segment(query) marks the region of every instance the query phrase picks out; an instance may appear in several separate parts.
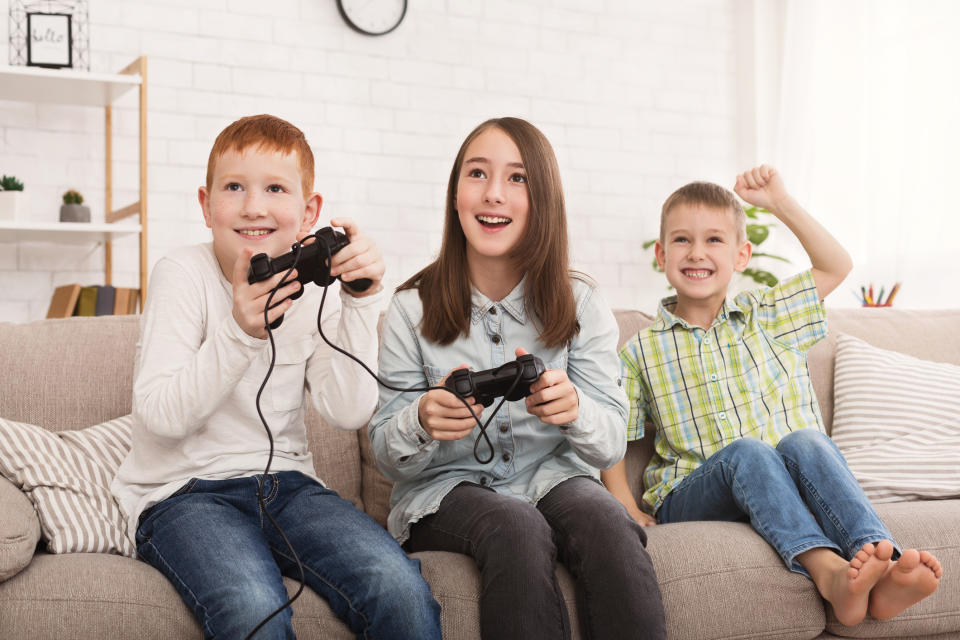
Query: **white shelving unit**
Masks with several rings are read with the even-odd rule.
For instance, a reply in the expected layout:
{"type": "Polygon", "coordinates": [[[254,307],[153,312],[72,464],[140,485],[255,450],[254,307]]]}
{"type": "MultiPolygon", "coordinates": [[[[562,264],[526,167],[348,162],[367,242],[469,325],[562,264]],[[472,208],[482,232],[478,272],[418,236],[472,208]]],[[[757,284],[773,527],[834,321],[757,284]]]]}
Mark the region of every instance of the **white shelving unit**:
{"type": "Polygon", "coordinates": [[[0,222],[0,235],[18,241],[68,243],[105,243],[105,284],[112,284],[112,243],[114,239],[135,234],[139,236],[139,281],[141,311],[144,301],[147,285],[147,150],[146,112],[147,60],[141,57],[117,74],[105,74],[16,66],[0,67],[0,100],[69,105],[103,107],[105,116],[105,223],[33,223],[21,220],[0,222]],[[139,200],[117,209],[113,205],[112,103],[134,89],[139,91],[139,200]],[[140,217],[136,224],[119,221],[134,215],[140,217]]]}

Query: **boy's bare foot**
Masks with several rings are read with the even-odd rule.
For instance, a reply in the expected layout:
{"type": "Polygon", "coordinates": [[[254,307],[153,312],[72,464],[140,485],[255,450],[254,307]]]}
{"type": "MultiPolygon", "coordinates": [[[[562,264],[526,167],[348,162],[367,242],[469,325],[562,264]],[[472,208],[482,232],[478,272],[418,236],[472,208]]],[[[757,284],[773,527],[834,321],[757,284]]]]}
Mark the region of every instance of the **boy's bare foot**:
{"type": "Polygon", "coordinates": [[[848,563],[830,549],[815,549],[800,555],[798,559],[810,573],[822,597],[830,603],[839,622],[847,626],[855,625],[862,621],[867,613],[871,590],[888,571],[894,547],[890,541],[884,540],[875,545],[871,543],[865,544],[848,563]]]}
{"type": "Polygon", "coordinates": [[[870,594],[869,603],[869,612],[874,618],[881,619],[891,618],[931,594],[937,589],[943,570],[938,560],[928,552],[910,549],[903,552],[898,560],[892,563],[889,569],[870,594]]]}

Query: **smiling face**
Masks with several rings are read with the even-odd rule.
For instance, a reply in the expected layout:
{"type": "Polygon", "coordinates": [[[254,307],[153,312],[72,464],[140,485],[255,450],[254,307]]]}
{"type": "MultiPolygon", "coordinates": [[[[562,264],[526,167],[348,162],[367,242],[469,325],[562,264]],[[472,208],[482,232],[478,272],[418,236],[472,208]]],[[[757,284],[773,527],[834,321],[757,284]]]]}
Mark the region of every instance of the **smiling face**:
{"type": "Polygon", "coordinates": [[[684,318],[684,309],[694,305],[719,311],[727,294],[727,290],[734,272],[742,272],[747,266],[751,253],[750,242],[741,241],[733,212],[727,209],[697,204],[680,203],[674,206],[665,217],[663,224],[663,240],[656,243],[656,259],[678,294],[677,314],[684,318]]]}
{"type": "Polygon", "coordinates": [[[467,258],[472,267],[482,262],[512,260],[511,253],[523,236],[528,221],[529,205],[526,172],[520,151],[512,139],[503,130],[491,126],[474,138],[466,149],[456,186],[456,209],[461,227],[466,238],[467,258]]]}
{"type": "Polygon", "coordinates": [[[198,195],[207,227],[212,230],[214,252],[226,279],[231,280],[236,259],[245,248],[274,257],[287,252],[301,233],[308,233],[316,222],[322,201],[319,194],[304,195],[300,170],[296,152],[285,153],[247,147],[244,151],[228,150],[217,158],[209,187],[201,187],[198,195]]]}

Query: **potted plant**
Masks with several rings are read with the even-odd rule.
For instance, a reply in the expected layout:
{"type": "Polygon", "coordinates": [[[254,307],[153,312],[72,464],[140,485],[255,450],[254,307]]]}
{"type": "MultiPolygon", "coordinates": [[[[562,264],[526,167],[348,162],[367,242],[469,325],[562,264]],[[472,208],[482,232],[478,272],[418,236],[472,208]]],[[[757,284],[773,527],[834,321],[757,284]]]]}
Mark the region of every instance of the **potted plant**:
{"type": "Polygon", "coordinates": [[[26,216],[26,198],[23,191],[24,187],[23,183],[13,176],[3,175],[0,179],[0,219],[12,220],[26,216]]]}
{"type": "Polygon", "coordinates": [[[60,222],[89,222],[91,217],[90,210],[88,206],[82,204],[84,199],[80,193],[74,190],[69,190],[63,194],[63,203],[60,209],[60,222]]]}
{"type": "MultiPolygon", "coordinates": [[[[774,215],[764,208],[753,206],[743,208],[748,220],[746,227],[747,240],[753,245],[754,249],[751,259],[751,266],[755,258],[763,258],[790,263],[788,259],[780,256],[755,250],[769,237],[770,228],[776,225],[771,222],[762,222],[760,215],[770,216],[774,215]]],[[[778,279],[772,272],[750,266],[742,272],[743,277],[752,280],[758,284],[772,287],[778,283],[778,279]]],[[[646,250],[654,246],[658,239],[652,239],[643,243],[642,248],[646,250]]],[[[655,256],[652,262],[653,270],[662,273],[655,256]]]]}

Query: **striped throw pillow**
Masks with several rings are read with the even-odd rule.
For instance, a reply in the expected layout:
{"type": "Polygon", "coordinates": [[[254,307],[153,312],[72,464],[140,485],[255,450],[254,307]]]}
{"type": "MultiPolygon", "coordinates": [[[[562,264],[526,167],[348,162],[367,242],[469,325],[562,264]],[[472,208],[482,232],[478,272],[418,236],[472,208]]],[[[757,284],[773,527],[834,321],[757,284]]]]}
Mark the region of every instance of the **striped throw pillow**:
{"type": "Polygon", "coordinates": [[[853,473],[870,499],[875,503],[927,499],[960,498],[960,398],[960,366],[922,360],[897,352],[880,349],[850,335],[838,334],[834,388],[835,404],[831,437],[845,456],[853,473]]]}
{"type": "Polygon", "coordinates": [[[131,416],[127,416],[81,430],[53,432],[37,426],[0,419],[0,473],[23,490],[33,503],[39,515],[42,536],[46,541],[48,551],[55,553],[90,552],[113,553],[134,557],[135,545],[127,530],[126,521],[110,490],[110,484],[130,447],[131,416]]]}

